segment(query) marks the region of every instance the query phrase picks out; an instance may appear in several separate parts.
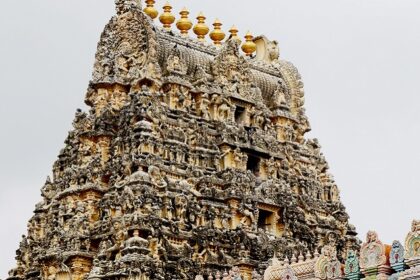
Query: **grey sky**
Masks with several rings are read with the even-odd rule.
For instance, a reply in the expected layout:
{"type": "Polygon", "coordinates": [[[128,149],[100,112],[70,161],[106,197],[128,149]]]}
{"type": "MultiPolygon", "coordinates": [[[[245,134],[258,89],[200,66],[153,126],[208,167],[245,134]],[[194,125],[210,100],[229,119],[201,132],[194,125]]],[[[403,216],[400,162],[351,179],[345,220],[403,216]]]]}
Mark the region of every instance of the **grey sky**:
{"type": "MultiPolygon", "coordinates": [[[[413,218],[420,218],[419,187],[418,179],[419,173],[420,99],[418,86],[420,70],[420,0],[307,0],[221,1],[173,0],[176,12],[186,5],[195,17],[201,9],[208,17],[209,25],[217,16],[224,24],[225,31],[234,23],[243,34],[249,29],[255,35],[263,34],[280,42],[282,58],[293,62],[299,69],[305,82],[306,106],[313,130],[309,135],[319,139],[341,191],[341,197],[362,239],[368,229],[376,229],[383,241],[389,243],[394,239],[403,240],[413,218]]],[[[0,148],[0,278],[4,278],[14,262],[15,251],[36,203],[40,200],[40,189],[47,176],[69,130],[76,108],[84,108],[83,100],[90,76],[97,44],[102,29],[114,12],[113,0],[76,0],[68,1],[46,0],[2,0],[0,22],[0,125],[1,129],[0,148]]],[[[157,0],[159,8],[163,5],[164,0],[157,0]]]]}

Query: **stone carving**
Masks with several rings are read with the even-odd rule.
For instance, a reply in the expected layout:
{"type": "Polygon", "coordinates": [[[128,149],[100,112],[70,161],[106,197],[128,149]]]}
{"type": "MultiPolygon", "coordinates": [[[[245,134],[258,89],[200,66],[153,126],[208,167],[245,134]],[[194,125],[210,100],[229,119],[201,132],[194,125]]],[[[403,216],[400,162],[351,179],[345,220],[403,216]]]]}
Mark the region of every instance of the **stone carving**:
{"type": "Polygon", "coordinates": [[[116,10],[117,14],[120,15],[121,15],[135,9],[141,10],[142,6],[140,0],[115,0],[116,10]]]}
{"type": "Polygon", "coordinates": [[[213,73],[215,77],[215,81],[221,85],[229,94],[254,101],[254,102],[261,101],[262,99],[261,93],[255,90],[252,90],[251,72],[248,64],[244,57],[239,52],[239,42],[233,39],[228,41],[220,52],[215,58],[213,66],[213,73]]]}
{"type": "Polygon", "coordinates": [[[280,280],[298,280],[298,279],[295,274],[293,270],[292,270],[290,266],[286,267],[286,269],[282,272],[280,276],[280,280]]]}
{"type": "Polygon", "coordinates": [[[338,261],[336,248],[331,244],[326,246],[322,248],[321,256],[320,256],[315,264],[315,276],[321,279],[340,279],[342,275],[341,268],[341,263],[338,261]]]}
{"type": "Polygon", "coordinates": [[[156,66],[157,58],[156,46],[157,42],[156,35],[147,16],[141,12],[140,4],[138,0],[118,0],[116,3],[118,16],[114,17],[106,27],[102,35],[98,46],[98,50],[94,67],[92,83],[105,83],[110,84],[117,83],[125,85],[134,83],[144,78],[152,78],[159,74],[160,68],[156,66]]]}
{"type": "Polygon", "coordinates": [[[404,261],[404,248],[400,242],[398,241],[394,241],[392,244],[390,255],[390,264],[393,265],[394,265],[405,262],[404,261]]]}
{"type": "Polygon", "coordinates": [[[375,267],[386,264],[385,246],[383,244],[378,238],[377,232],[371,231],[367,232],[366,242],[362,245],[360,254],[360,268],[365,269],[375,267]]]}
{"type": "Polygon", "coordinates": [[[166,69],[169,74],[183,76],[187,73],[187,68],[186,64],[182,61],[181,55],[177,47],[177,45],[175,45],[172,51],[167,60],[167,65],[166,69]]]}
{"type": "Polygon", "coordinates": [[[346,259],[344,271],[345,275],[348,279],[353,280],[360,279],[360,273],[359,260],[357,256],[355,251],[351,250],[349,250],[347,255],[347,259],[346,259]]]}
{"type": "MultiPolygon", "coordinates": [[[[420,278],[420,220],[413,220],[411,230],[408,234],[405,241],[405,248],[404,257],[405,261],[404,262],[405,266],[400,263],[394,266],[397,272],[396,276],[402,280],[412,280],[420,278]],[[404,271],[407,266],[409,268],[404,271]]],[[[401,250],[402,252],[402,245],[401,250]]]]}
{"type": "Polygon", "coordinates": [[[405,243],[405,258],[407,259],[411,259],[420,258],[420,220],[413,220],[412,225],[411,232],[407,235],[405,243]]]}
{"type": "Polygon", "coordinates": [[[406,266],[404,262],[404,248],[400,242],[398,241],[394,241],[391,248],[390,255],[390,265],[395,272],[395,273],[390,276],[390,280],[398,279],[399,276],[406,266]]]}
{"type": "Polygon", "coordinates": [[[77,111],[71,130],[53,168],[53,176],[47,179],[42,189],[42,201],[36,205],[34,215],[28,223],[28,231],[17,251],[17,267],[10,272],[10,279],[140,279],[260,279],[274,253],[280,253],[291,259],[290,270],[273,268],[271,275],[295,279],[310,270],[314,274],[315,262],[322,278],[338,275],[336,264],[349,248],[358,249],[356,234],[340,201],[335,182],[328,173],[328,165],[316,141],[305,139],[304,134],[310,129],[303,107],[303,85],[297,71],[291,64],[278,59],[278,51],[275,41],[268,45],[268,57],[273,64],[265,65],[250,57],[246,59],[239,51],[239,42],[234,39],[228,40],[220,50],[159,29],[142,10],[139,0],[116,0],[117,14],[105,28],[99,43],[92,79],[85,100],[91,108],[88,112],[77,111]],[[334,245],[324,248],[322,257],[300,254],[321,247],[334,231],[334,245]]]}
{"type": "Polygon", "coordinates": [[[279,63],[279,54],[280,54],[278,42],[276,41],[272,41],[268,40],[265,36],[259,36],[254,39],[254,43],[255,42],[257,46],[257,50],[256,59],[262,61],[275,64],[279,63]]]}
{"type": "Polygon", "coordinates": [[[373,231],[369,231],[367,234],[366,242],[362,244],[360,252],[360,267],[363,274],[367,277],[377,277],[377,279],[386,279],[391,272],[390,268],[388,264],[389,260],[387,245],[384,245],[378,238],[377,233],[373,231]]]}

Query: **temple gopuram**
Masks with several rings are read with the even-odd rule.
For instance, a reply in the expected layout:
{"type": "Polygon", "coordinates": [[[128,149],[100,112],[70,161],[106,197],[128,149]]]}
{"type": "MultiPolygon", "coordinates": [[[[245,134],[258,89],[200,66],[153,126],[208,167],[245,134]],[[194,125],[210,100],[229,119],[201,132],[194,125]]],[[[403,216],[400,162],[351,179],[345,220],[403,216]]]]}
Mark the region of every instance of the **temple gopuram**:
{"type": "Polygon", "coordinates": [[[202,13],[197,16],[197,23],[192,23],[188,9],[181,10],[177,20],[169,3],[165,4],[161,13],[156,9],[154,0],[116,0],[116,14],[105,27],[98,45],[92,78],[84,100],[90,109],[86,112],[78,109],[70,132],[48,178],[41,190],[42,201],[36,205],[33,216],[28,223],[28,233],[23,237],[16,255],[17,266],[9,272],[9,280],[200,280],[220,279],[228,280],[379,279],[420,279],[420,221],[415,221],[404,245],[396,241],[390,246],[382,243],[375,232],[370,232],[362,245],[339,197],[339,191],[317,140],[304,137],[311,128],[305,112],[303,83],[297,69],[290,63],[280,58],[278,43],[263,36],[254,36],[249,32],[241,39],[235,26],[225,33],[219,20],[208,26],[202,13]]]}

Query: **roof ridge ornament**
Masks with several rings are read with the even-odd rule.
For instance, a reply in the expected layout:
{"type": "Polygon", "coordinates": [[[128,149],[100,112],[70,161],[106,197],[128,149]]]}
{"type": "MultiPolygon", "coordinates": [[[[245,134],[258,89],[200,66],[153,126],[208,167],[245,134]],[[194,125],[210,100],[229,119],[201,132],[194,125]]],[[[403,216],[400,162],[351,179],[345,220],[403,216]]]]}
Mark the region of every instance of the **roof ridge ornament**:
{"type": "Polygon", "coordinates": [[[171,30],[171,26],[175,21],[175,17],[172,13],[172,9],[173,7],[168,3],[170,2],[166,2],[166,3],[163,7],[164,12],[160,15],[159,19],[163,26],[166,31],[170,31],[171,30]]]}
{"type": "Polygon", "coordinates": [[[117,15],[121,15],[128,12],[133,9],[140,9],[141,11],[142,7],[141,0],[115,0],[116,9],[117,15]]]}
{"type": "Polygon", "coordinates": [[[184,7],[180,12],[181,18],[177,21],[176,25],[178,29],[179,29],[182,36],[187,37],[188,35],[189,30],[193,27],[193,23],[191,21],[188,17],[188,15],[191,13],[187,10],[188,9],[184,7]]]}
{"type": "Polygon", "coordinates": [[[156,18],[159,14],[158,10],[154,7],[154,5],[156,1],[154,0],[146,0],[147,7],[145,7],[143,11],[149,16],[152,20],[156,18]]]}

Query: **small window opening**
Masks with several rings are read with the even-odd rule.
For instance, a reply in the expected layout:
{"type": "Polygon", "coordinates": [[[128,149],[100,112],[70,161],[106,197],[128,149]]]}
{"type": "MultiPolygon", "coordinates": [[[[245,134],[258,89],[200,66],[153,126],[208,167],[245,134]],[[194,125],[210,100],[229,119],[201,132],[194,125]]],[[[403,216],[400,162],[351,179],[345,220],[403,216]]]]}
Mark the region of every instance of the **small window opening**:
{"type": "Polygon", "coordinates": [[[328,189],[325,191],[326,195],[326,199],[327,201],[331,201],[332,200],[331,196],[331,192],[330,189],[328,189]]]}
{"type": "Polygon", "coordinates": [[[239,124],[242,124],[244,120],[245,116],[245,108],[238,106],[237,105],[235,112],[235,122],[239,124]]]}
{"type": "Polygon", "coordinates": [[[274,213],[264,210],[259,209],[258,224],[258,228],[260,228],[264,230],[265,231],[272,229],[271,218],[273,214],[274,213]]]}
{"type": "Polygon", "coordinates": [[[260,175],[260,158],[257,157],[252,155],[248,155],[247,168],[247,170],[250,170],[255,176],[259,177],[260,175]]]}

